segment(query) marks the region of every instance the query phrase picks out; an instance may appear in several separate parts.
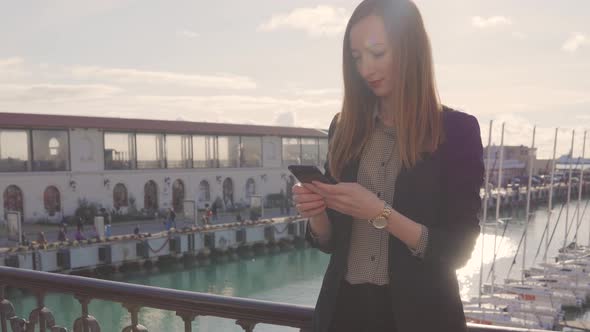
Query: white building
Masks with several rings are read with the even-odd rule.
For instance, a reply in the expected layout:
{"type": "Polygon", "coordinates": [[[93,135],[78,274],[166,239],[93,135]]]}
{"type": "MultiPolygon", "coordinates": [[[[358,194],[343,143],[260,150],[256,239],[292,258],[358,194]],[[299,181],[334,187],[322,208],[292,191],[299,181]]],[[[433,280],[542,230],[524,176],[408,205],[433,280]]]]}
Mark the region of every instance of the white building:
{"type": "Polygon", "coordinates": [[[152,212],[170,207],[181,213],[183,200],[195,200],[200,208],[217,200],[221,203],[220,209],[248,205],[250,195],[263,195],[283,193],[290,196],[290,189],[294,181],[286,167],[290,164],[313,164],[323,167],[327,152],[327,132],[323,130],[301,128],[172,121],[11,113],[0,113],[0,189],[3,194],[0,218],[5,218],[5,212],[13,210],[20,211],[25,222],[61,220],[62,215],[73,215],[81,200],[125,214],[131,209],[152,212]]]}

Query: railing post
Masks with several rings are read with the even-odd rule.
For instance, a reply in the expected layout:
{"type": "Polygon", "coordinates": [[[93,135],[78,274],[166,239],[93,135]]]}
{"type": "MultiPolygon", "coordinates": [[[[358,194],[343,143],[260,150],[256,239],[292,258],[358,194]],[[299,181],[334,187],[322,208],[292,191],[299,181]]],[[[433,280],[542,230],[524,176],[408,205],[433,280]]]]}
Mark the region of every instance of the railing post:
{"type": "Polygon", "coordinates": [[[73,327],[73,332],[101,332],[100,326],[97,320],[92,316],[88,314],[88,305],[91,300],[89,297],[81,295],[75,295],[75,298],[80,302],[82,309],[82,316],[75,321],[73,327]]]}
{"type": "Polygon", "coordinates": [[[194,319],[198,316],[194,313],[186,312],[176,312],[177,316],[181,317],[184,323],[184,328],[185,332],[192,332],[192,323],[194,319]]]}
{"type": "Polygon", "coordinates": [[[131,316],[131,325],[126,327],[121,331],[123,332],[148,332],[147,328],[138,323],[138,314],[141,307],[140,305],[132,304],[123,304],[123,307],[127,309],[129,312],[131,316]]]}
{"type": "Polygon", "coordinates": [[[51,332],[67,332],[67,329],[55,325],[55,320],[53,315],[50,309],[46,307],[44,303],[45,295],[45,291],[36,291],[37,304],[37,308],[32,311],[29,316],[29,321],[24,323],[27,331],[34,331],[35,326],[39,323],[39,332],[45,332],[48,327],[51,332]]]}
{"type": "Polygon", "coordinates": [[[6,321],[16,316],[16,314],[12,303],[5,298],[5,285],[0,285],[0,316],[2,332],[8,332],[8,327],[6,321]]]}
{"type": "Polygon", "coordinates": [[[29,317],[29,321],[34,327],[38,321],[39,327],[39,332],[45,332],[48,324],[48,319],[51,323],[53,321],[53,317],[51,313],[47,311],[42,311],[45,309],[44,300],[45,296],[45,292],[41,291],[37,291],[35,294],[37,301],[37,308],[32,311],[29,317]]]}
{"type": "Polygon", "coordinates": [[[253,332],[255,325],[259,322],[256,322],[248,320],[237,320],[236,323],[238,325],[247,332],[253,332]]]}

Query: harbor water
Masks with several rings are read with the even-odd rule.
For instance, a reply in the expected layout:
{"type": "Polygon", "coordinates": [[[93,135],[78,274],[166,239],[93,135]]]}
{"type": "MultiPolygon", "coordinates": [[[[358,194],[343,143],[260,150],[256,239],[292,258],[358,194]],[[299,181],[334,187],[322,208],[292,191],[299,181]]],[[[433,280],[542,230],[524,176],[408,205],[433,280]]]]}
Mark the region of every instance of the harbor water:
{"type": "MultiPolygon", "coordinates": [[[[311,248],[301,249],[255,256],[232,261],[214,262],[207,264],[184,265],[179,263],[150,270],[142,270],[109,276],[113,280],[168,288],[313,306],[317,298],[329,256],[311,248]]],[[[480,236],[470,259],[466,266],[457,271],[462,299],[467,300],[478,295],[479,276],[482,244],[484,244],[483,264],[484,269],[483,280],[489,282],[488,274],[493,258],[494,234],[497,230],[496,282],[501,283],[513,263],[510,278],[520,278],[523,247],[514,261],[514,257],[524,230],[524,210],[516,210],[502,213],[502,217],[510,217],[504,239],[500,239],[504,226],[486,226],[485,235],[480,236]]],[[[130,323],[129,314],[120,304],[94,300],[90,304],[89,311],[99,322],[103,331],[120,331],[130,323]]],[[[532,212],[527,233],[526,267],[543,261],[544,241],[539,256],[535,257],[547,220],[546,206],[540,206],[532,212]]],[[[51,294],[46,299],[46,306],[53,310],[57,324],[70,328],[74,320],[81,316],[81,307],[71,295],[51,294]]],[[[140,312],[139,322],[150,331],[171,331],[184,329],[182,321],[174,312],[143,308],[140,312]]],[[[576,201],[569,204],[569,211],[564,207],[550,247],[548,257],[549,262],[564,243],[566,213],[573,224],[569,233],[568,242],[572,240],[576,230],[576,223],[580,214],[576,212],[576,201]]],[[[213,317],[198,317],[193,323],[193,331],[243,331],[231,320],[213,317]]],[[[35,303],[33,296],[17,290],[11,290],[8,295],[19,316],[28,315],[35,303]]],[[[578,243],[586,245],[589,239],[590,210],[583,215],[578,233],[578,243]]],[[[255,331],[298,331],[292,328],[263,325],[257,325],[255,331]]],[[[562,204],[556,203],[550,226],[551,235],[562,204]]],[[[577,318],[590,319],[588,314],[580,311],[577,318]]],[[[495,213],[491,209],[489,219],[493,219],[495,213]]],[[[580,205],[580,211],[584,210],[585,200],[580,205]]]]}

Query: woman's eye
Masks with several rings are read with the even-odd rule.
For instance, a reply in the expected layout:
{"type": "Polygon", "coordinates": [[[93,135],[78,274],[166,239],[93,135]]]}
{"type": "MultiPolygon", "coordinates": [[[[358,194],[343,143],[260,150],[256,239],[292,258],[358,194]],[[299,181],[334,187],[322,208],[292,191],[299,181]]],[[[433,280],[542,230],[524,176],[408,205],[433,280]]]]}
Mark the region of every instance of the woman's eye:
{"type": "Polygon", "coordinates": [[[374,55],[377,59],[378,58],[382,57],[385,53],[386,52],[382,52],[378,53],[374,53],[374,55]]]}

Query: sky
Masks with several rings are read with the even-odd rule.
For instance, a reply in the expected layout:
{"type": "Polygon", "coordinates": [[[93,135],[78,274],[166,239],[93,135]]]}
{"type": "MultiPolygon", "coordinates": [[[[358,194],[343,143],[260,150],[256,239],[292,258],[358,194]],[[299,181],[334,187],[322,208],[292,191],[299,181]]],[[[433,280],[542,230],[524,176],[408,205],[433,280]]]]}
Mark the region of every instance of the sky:
{"type": "MultiPolygon", "coordinates": [[[[0,112],[35,113],[218,122],[326,128],[342,104],[342,51],[343,33],[347,20],[359,1],[331,0],[218,0],[214,1],[112,0],[63,0],[45,1],[22,0],[0,2],[0,112]]],[[[590,0],[555,1],[551,0],[416,0],[431,40],[439,93],[443,104],[476,116],[480,123],[483,143],[487,145],[489,121],[494,120],[492,144],[500,144],[500,127],[505,123],[505,144],[531,146],[533,126],[537,126],[536,143],[540,157],[551,157],[555,130],[558,126],[558,156],[570,150],[572,133],[575,129],[574,157],[581,154],[584,132],[590,125],[590,0]]],[[[590,133],[587,139],[586,158],[590,153],[590,133]]]]}

